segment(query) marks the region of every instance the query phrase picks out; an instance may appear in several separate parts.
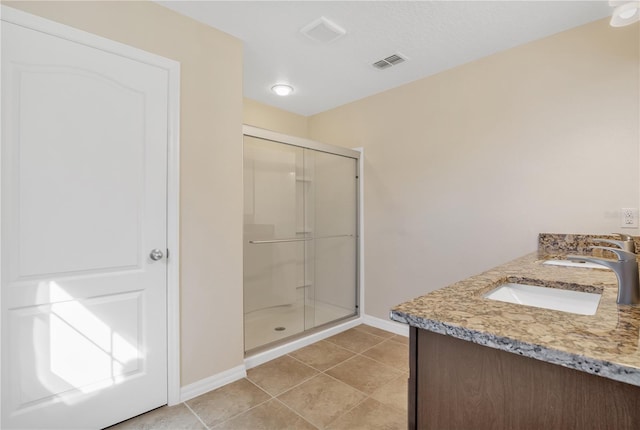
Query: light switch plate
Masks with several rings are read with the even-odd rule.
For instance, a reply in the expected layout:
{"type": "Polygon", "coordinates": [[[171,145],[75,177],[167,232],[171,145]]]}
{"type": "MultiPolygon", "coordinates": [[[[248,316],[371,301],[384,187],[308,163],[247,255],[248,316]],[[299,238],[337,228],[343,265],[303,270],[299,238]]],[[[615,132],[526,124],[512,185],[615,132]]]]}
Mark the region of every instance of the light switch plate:
{"type": "Polygon", "coordinates": [[[638,208],[621,208],[621,228],[638,228],[638,208]]]}

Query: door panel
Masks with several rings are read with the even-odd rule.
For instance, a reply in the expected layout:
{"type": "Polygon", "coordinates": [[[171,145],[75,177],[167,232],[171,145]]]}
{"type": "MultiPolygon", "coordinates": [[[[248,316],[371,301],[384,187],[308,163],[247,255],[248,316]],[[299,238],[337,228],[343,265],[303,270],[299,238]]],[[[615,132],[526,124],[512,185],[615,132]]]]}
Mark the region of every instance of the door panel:
{"type": "Polygon", "coordinates": [[[303,258],[301,242],[264,242],[274,240],[278,241],[297,238],[296,229],[296,160],[301,157],[302,150],[245,136],[244,146],[245,158],[245,205],[244,258],[245,272],[244,311],[248,314],[259,309],[279,306],[292,305],[296,299],[297,278],[296,273],[298,263],[303,258]]]}
{"type": "Polygon", "coordinates": [[[313,222],[314,240],[308,244],[309,249],[307,263],[312,287],[308,292],[307,303],[313,311],[312,318],[307,318],[306,327],[311,328],[322,325],[334,320],[356,314],[356,292],[354,287],[357,283],[357,161],[352,158],[317,151],[305,150],[305,169],[313,173],[312,186],[306,200],[307,216],[313,222]]]}
{"type": "Polygon", "coordinates": [[[128,267],[140,268],[141,206],[143,187],[145,130],[144,125],[144,94],[115,83],[105,76],[71,68],[55,68],[46,66],[14,67],[15,79],[21,83],[15,90],[14,101],[20,112],[16,128],[20,130],[20,151],[14,155],[13,165],[19,167],[14,172],[13,182],[16,186],[11,205],[16,208],[16,218],[20,220],[14,243],[17,248],[8,251],[19,253],[17,277],[47,275],[128,267]],[[113,106],[106,114],[105,106],[113,106]],[[69,168],[70,163],[79,168],[69,168]]]}
{"type": "Polygon", "coordinates": [[[245,136],[244,142],[244,281],[245,349],[249,350],[262,345],[265,338],[275,340],[299,333],[304,329],[302,302],[299,296],[303,276],[298,272],[303,269],[304,253],[304,238],[297,220],[297,208],[301,205],[298,199],[297,188],[299,181],[297,165],[301,164],[303,149],[245,136]],[[285,328],[281,331],[275,331],[277,327],[285,328]]]}
{"type": "Polygon", "coordinates": [[[167,403],[167,260],[152,261],[148,255],[153,248],[166,251],[166,220],[168,72],[164,69],[96,48],[2,21],[2,145],[1,149],[2,245],[2,426],[9,428],[102,428],[167,403]]]}
{"type": "MultiPolygon", "coordinates": [[[[21,363],[22,358],[29,357],[29,364],[25,367],[30,372],[19,372],[14,385],[13,408],[17,409],[24,405],[32,406],[55,402],[59,393],[72,394],[78,388],[82,394],[94,392],[119,380],[139,374],[142,370],[142,328],[139,316],[143,298],[139,291],[83,300],[69,300],[48,305],[27,307],[14,310],[9,312],[9,324],[18,332],[10,349],[10,362],[21,363]],[[117,320],[110,315],[122,315],[117,320]]],[[[58,294],[67,295],[61,288],[58,294]]]]}

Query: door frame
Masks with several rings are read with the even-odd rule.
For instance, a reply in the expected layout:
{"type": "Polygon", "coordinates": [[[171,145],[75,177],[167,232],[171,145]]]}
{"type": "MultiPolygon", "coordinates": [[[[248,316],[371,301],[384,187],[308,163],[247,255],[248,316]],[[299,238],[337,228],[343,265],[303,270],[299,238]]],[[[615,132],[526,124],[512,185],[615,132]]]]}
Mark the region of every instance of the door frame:
{"type": "MultiPolygon", "coordinates": [[[[167,123],[168,127],[167,146],[167,268],[167,399],[169,406],[180,403],[180,308],[179,295],[180,275],[179,271],[180,263],[179,231],[180,197],[179,193],[180,175],[180,63],[176,61],[118,42],[9,7],[0,4],[0,24],[7,22],[114,54],[166,70],[168,75],[168,104],[167,123]]],[[[3,353],[0,348],[0,366],[3,353]]]]}

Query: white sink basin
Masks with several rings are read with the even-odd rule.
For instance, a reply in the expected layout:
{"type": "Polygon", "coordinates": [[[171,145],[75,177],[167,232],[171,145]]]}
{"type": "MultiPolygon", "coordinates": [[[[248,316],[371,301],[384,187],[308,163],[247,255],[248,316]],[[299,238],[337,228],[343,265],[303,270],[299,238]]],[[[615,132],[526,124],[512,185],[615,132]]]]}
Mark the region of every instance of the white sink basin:
{"type": "Polygon", "coordinates": [[[548,265],[562,266],[569,267],[575,267],[597,269],[603,269],[610,270],[609,268],[600,264],[595,263],[591,262],[580,261],[562,260],[548,260],[543,262],[543,264],[548,265]]]}
{"type": "Polygon", "coordinates": [[[583,315],[595,315],[601,295],[599,294],[529,285],[510,283],[506,283],[487,293],[483,297],[493,300],[566,312],[583,315]]]}

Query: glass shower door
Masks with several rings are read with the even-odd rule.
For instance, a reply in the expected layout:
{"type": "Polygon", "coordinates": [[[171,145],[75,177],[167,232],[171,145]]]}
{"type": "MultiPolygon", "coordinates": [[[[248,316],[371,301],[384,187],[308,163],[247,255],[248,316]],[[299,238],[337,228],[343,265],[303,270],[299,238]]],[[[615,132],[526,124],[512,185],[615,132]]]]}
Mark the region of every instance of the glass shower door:
{"type": "Polygon", "coordinates": [[[313,150],[305,149],[304,164],[306,174],[309,179],[305,202],[306,225],[311,226],[313,240],[305,243],[306,252],[305,271],[307,275],[305,325],[306,330],[357,314],[356,302],[357,268],[357,161],[352,158],[313,150]]]}
{"type": "Polygon", "coordinates": [[[300,334],[308,330],[357,315],[357,158],[246,135],[244,142],[244,295],[245,351],[252,351],[279,340],[300,334]]]}
{"type": "Polygon", "coordinates": [[[297,184],[303,168],[303,148],[281,144],[245,135],[244,142],[244,305],[245,327],[245,350],[250,350],[274,341],[303,332],[305,328],[304,319],[304,275],[305,243],[308,239],[304,233],[304,226],[300,226],[300,208],[304,208],[304,195],[297,184]]]}

